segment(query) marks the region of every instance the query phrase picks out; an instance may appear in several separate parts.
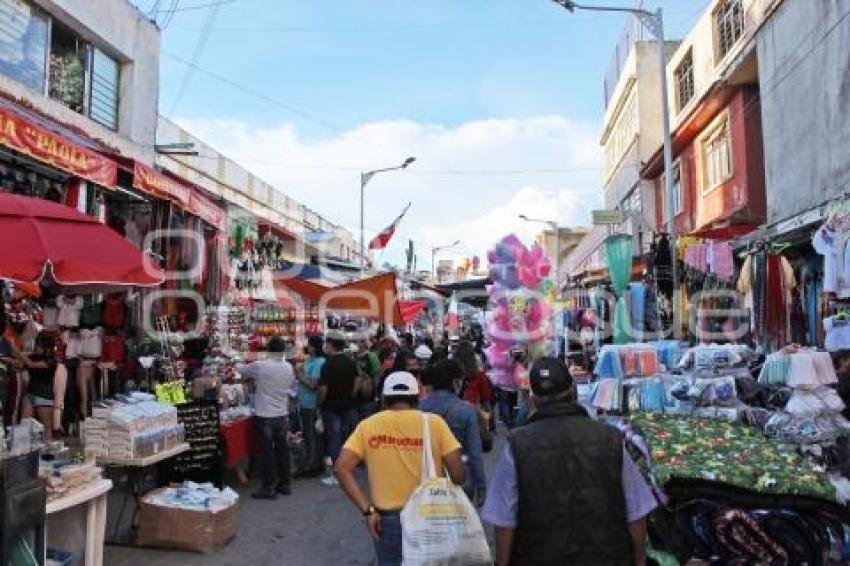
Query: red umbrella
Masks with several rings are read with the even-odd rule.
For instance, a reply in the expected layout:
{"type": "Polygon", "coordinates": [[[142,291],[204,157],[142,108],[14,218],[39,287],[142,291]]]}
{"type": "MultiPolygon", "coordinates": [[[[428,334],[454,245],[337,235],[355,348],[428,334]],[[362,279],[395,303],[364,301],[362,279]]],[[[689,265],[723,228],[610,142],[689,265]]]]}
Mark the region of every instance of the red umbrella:
{"type": "Polygon", "coordinates": [[[106,225],[69,207],[40,199],[0,193],[0,279],[31,283],[38,281],[50,272],[54,280],[61,285],[107,285],[154,286],[163,283],[163,272],[154,261],[106,225]]]}

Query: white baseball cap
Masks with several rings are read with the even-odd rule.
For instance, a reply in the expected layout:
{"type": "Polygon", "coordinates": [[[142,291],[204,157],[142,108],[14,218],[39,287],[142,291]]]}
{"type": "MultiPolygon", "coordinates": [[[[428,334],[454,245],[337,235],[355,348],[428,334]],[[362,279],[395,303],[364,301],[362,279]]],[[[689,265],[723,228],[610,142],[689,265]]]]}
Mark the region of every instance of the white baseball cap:
{"type": "Polygon", "coordinates": [[[383,388],[382,394],[384,397],[401,396],[415,396],[419,394],[419,385],[415,376],[408,372],[404,371],[400,371],[390,374],[386,379],[383,388]]]}
{"type": "Polygon", "coordinates": [[[419,346],[414,350],[414,356],[420,360],[426,360],[424,361],[430,360],[433,354],[432,350],[426,345],[423,344],[419,346]]]}

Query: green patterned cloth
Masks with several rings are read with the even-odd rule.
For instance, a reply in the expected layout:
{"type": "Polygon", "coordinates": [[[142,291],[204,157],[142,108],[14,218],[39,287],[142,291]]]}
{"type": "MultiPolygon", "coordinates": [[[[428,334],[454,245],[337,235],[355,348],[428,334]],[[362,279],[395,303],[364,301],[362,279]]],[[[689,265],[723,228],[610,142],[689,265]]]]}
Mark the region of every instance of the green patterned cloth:
{"type": "Polygon", "coordinates": [[[712,419],[702,419],[657,413],[636,413],[631,419],[633,426],[648,442],[653,459],[651,472],[661,487],[672,477],[713,480],[764,493],[815,496],[835,501],[835,489],[828,479],[814,470],[806,460],[796,452],[785,449],[758,430],[745,424],[712,419]]]}

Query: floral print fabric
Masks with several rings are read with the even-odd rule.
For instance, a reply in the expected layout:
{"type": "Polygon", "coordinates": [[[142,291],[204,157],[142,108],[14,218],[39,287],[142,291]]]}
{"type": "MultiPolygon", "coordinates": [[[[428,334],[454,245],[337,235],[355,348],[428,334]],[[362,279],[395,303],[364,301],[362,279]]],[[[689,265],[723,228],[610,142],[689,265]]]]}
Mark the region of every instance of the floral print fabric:
{"type": "Polygon", "coordinates": [[[818,473],[797,453],[783,450],[778,443],[765,437],[759,430],[740,423],[651,413],[638,413],[632,417],[632,424],[649,443],[651,456],[650,471],[661,487],[672,477],[713,480],[764,493],[817,496],[831,500],[835,499],[835,489],[825,477],[818,473]]]}

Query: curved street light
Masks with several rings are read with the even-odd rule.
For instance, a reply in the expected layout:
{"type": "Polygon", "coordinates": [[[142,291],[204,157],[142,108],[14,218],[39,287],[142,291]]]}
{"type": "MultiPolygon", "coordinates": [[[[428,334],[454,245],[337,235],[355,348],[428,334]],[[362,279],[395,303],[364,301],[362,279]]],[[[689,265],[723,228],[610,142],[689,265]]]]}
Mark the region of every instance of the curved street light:
{"type": "Polygon", "coordinates": [[[460,240],[457,240],[452,243],[445,245],[433,247],[432,250],[432,279],[436,281],[437,277],[436,264],[436,254],[440,251],[452,249],[461,244],[460,240]]]}
{"type": "Polygon", "coordinates": [[[370,180],[376,175],[381,173],[406,169],[416,161],[416,157],[411,156],[404,160],[401,164],[397,166],[361,172],[360,179],[360,259],[361,267],[360,271],[362,276],[366,264],[365,245],[365,218],[364,201],[365,189],[370,180]]]}

